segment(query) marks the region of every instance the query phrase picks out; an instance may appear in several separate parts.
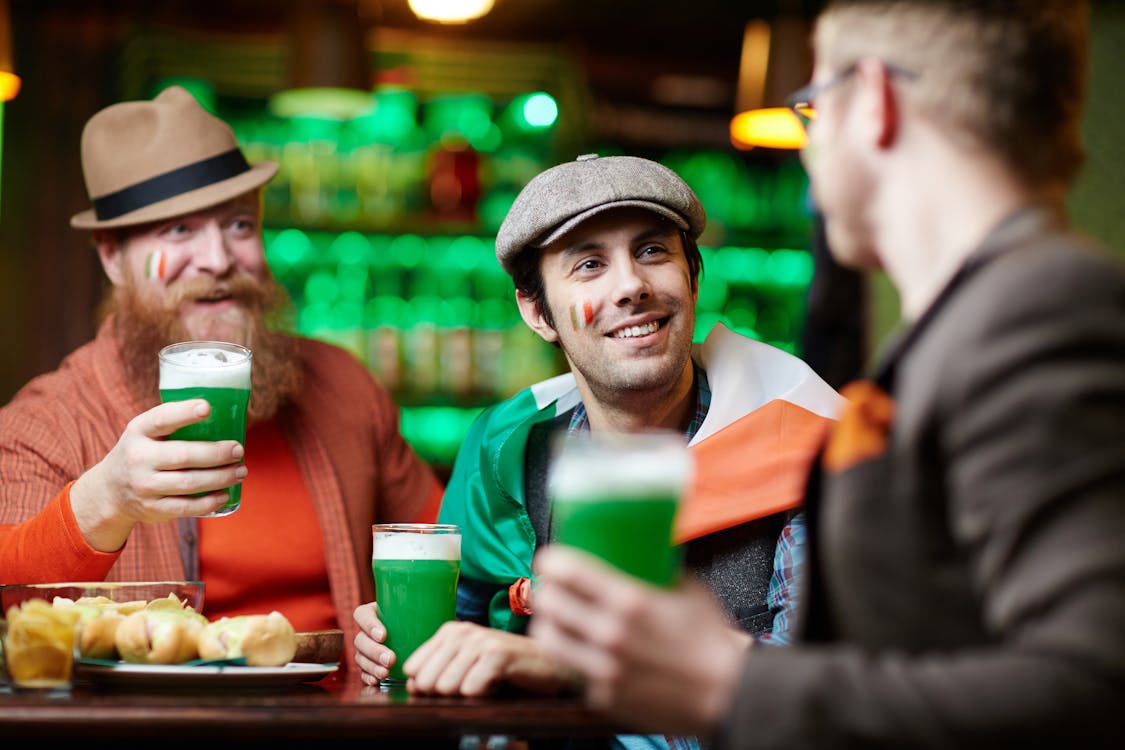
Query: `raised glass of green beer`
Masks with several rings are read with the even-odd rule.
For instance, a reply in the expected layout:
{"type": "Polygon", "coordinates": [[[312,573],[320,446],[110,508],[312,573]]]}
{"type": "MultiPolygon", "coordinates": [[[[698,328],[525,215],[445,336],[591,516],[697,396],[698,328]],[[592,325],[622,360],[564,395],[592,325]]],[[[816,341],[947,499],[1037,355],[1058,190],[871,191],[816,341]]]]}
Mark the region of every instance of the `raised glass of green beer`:
{"type": "Polygon", "coordinates": [[[456,592],[460,569],[461,549],[460,527],[448,524],[376,524],[372,526],[373,540],[372,566],[375,583],[378,616],[386,629],[385,645],[395,652],[396,660],[388,677],[380,684],[388,686],[405,683],[406,679],[401,667],[411,654],[435,633],[443,623],[455,619],[456,592]]]}
{"type": "MultiPolygon", "coordinates": [[[[168,437],[173,440],[217,441],[231,439],[245,444],[247,406],[251,389],[251,351],[241,345],[217,341],[189,341],[169,345],[159,352],[159,389],[163,402],[202,398],[211,403],[211,413],[206,419],[179,429],[168,437]]],[[[241,484],[227,488],[228,501],[215,512],[200,517],[226,516],[240,507],[241,484]]]]}
{"type": "Polygon", "coordinates": [[[682,497],[691,479],[693,465],[683,434],[669,431],[651,431],[639,433],[586,432],[572,435],[560,434],[554,438],[552,459],[548,474],[548,493],[551,506],[552,539],[595,554],[626,573],[661,587],[671,586],[679,575],[681,551],[672,538],[673,522],[682,497]]]}

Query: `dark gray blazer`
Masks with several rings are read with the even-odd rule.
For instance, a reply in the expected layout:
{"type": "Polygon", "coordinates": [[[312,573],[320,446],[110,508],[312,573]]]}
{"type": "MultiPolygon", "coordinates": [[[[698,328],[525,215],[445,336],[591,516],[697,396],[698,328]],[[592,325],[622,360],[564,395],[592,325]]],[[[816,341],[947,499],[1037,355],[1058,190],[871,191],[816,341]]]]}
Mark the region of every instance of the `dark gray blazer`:
{"type": "Polygon", "coordinates": [[[798,647],[750,650],[734,704],[717,738],[721,748],[947,747],[952,748],[1125,746],[1125,272],[1084,240],[1052,226],[1044,213],[1023,211],[994,232],[924,317],[888,351],[877,379],[896,404],[885,454],[837,472],[814,474],[807,503],[810,553],[800,607],[798,647]]]}

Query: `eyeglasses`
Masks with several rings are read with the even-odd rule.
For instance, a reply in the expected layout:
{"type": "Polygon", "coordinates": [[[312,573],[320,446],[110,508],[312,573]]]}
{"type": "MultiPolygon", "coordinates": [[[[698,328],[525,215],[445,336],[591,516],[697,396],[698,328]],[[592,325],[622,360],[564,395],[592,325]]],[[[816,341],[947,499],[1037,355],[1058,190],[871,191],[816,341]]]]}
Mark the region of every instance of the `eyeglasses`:
{"type": "MultiPolygon", "coordinates": [[[[825,92],[840,85],[857,72],[859,64],[853,63],[826,79],[816,83],[811,83],[793,92],[788,99],[788,106],[794,113],[806,133],[810,122],[816,117],[814,99],[825,92]]],[[[916,78],[918,73],[889,63],[883,63],[888,73],[908,79],[916,78]]]]}

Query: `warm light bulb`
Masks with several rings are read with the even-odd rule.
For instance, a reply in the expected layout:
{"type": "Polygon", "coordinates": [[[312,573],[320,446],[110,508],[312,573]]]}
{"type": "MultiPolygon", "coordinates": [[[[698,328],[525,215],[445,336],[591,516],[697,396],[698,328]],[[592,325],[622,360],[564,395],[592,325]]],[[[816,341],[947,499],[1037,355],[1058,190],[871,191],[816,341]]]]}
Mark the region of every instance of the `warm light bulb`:
{"type": "Polygon", "coordinates": [[[409,0],[408,4],[412,11],[421,19],[431,21],[450,24],[463,23],[482,17],[490,11],[494,4],[494,0],[409,0]]]}
{"type": "Polygon", "coordinates": [[[730,129],[731,141],[736,148],[745,149],[760,147],[784,149],[798,149],[806,146],[807,138],[804,129],[794,113],[789,108],[781,107],[750,110],[740,113],[731,120],[730,129]]]}
{"type": "Polygon", "coordinates": [[[21,85],[21,79],[15,74],[5,71],[0,71],[0,102],[12,100],[19,92],[21,85]]]}

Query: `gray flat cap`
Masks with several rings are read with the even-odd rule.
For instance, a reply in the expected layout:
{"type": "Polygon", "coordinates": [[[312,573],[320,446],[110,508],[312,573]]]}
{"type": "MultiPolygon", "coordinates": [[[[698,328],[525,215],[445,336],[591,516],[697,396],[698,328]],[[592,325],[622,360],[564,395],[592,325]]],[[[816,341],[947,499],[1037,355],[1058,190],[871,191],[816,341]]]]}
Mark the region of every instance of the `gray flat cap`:
{"type": "Polygon", "coordinates": [[[707,220],[702,205],[693,191],[675,172],[654,161],[630,156],[599,157],[595,154],[588,154],[546,170],[535,177],[522,189],[501,225],[496,240],[496,254],[501,265],[511,274],[513,258],[527,247],[544,247],[557,239],[583,221],[607,209],[625,206],[645,208],[668,218],[696,239],[704,229],[707,220]]]}

